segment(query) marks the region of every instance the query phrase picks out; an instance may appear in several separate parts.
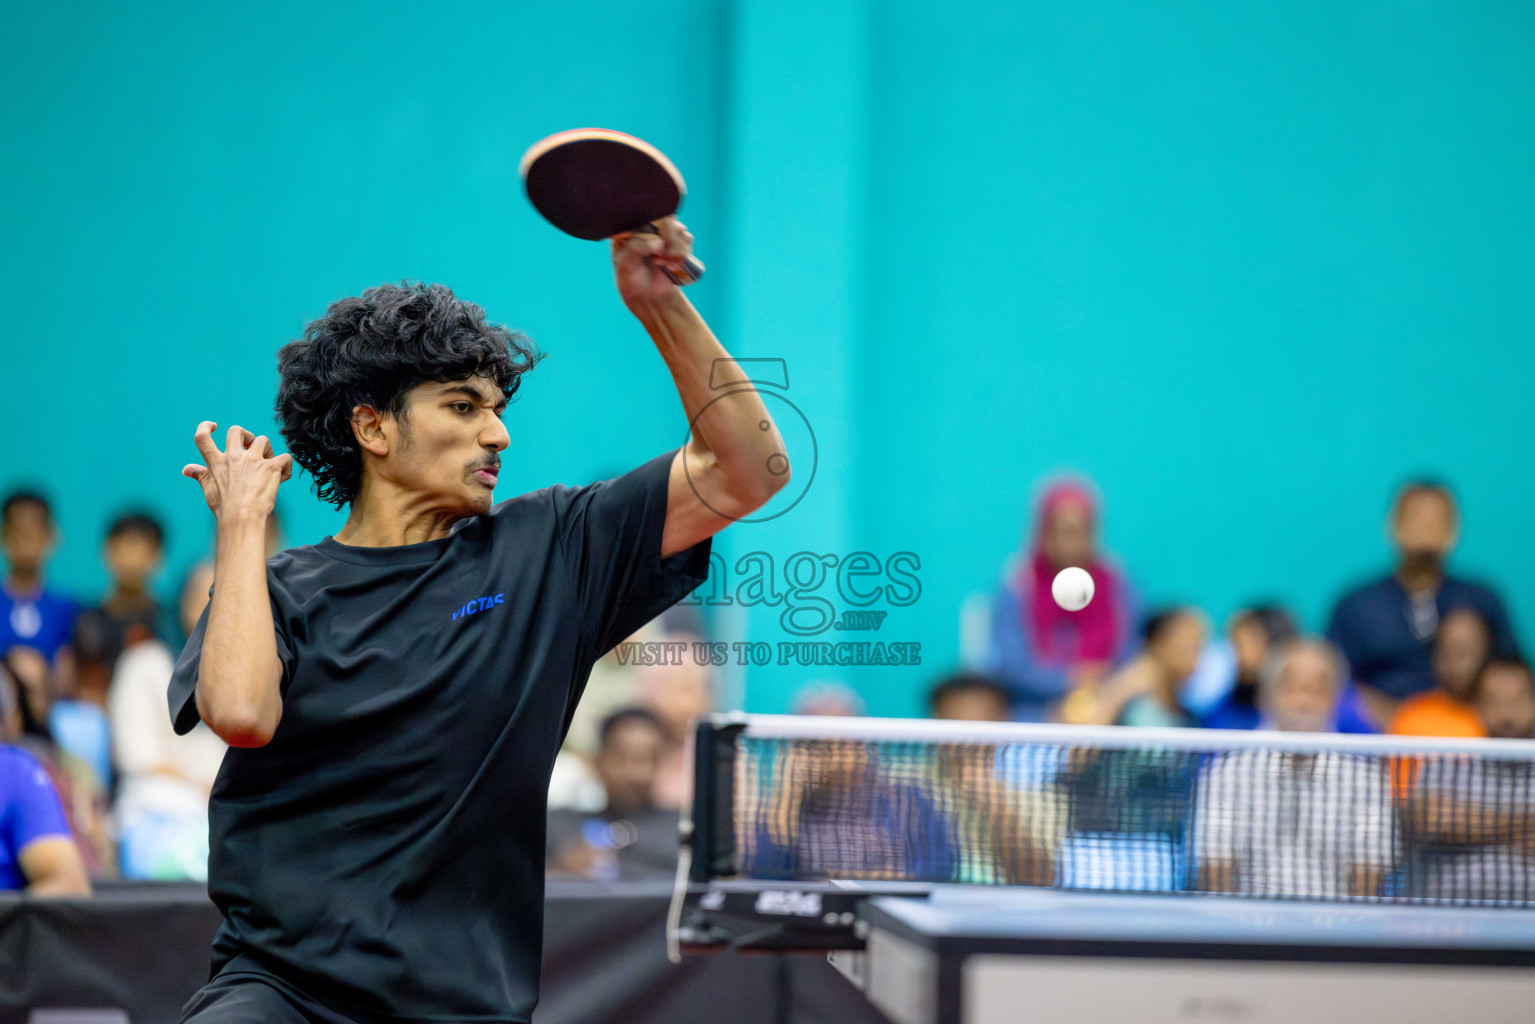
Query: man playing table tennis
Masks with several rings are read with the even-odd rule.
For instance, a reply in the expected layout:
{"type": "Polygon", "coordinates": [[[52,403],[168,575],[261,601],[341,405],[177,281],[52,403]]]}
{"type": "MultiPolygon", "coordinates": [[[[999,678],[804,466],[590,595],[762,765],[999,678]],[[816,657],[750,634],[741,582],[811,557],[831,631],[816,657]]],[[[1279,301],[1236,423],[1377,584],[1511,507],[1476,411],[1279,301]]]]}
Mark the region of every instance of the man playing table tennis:
{"type": "Polygon", "coordinates": [[[542,934],[545,798],[551,764],[592,665],[601,655],[707,578],[711,535],[761,506],[789,479],[781,440],[756,392],[746,387],[724,402],[709,385],[715,362],[730,357],[668,275],[688,256],[692,237],[673,218],[658,233],[615,237],[611,253],[619,295],[647,330],[671,372],[693,430],[688,444],[611,480],[576,488],[555,486],[493,504],[492,494],[510,436],[499,417],[538,357],[529,344],[441,286],[383,286],[337,302],[281,353],[277,414],[292,454],[274,455],[268,440],[232,426],[222,452],[207,421],[194,434],[204,463],[186,466],[216,517],[216,566],[211,601],[185,647],[170,686],[170,710],[179,733],[203,720],[232,746],[211,794],[209,889],[225,918],[214,944],[212,978],[186,1005],[185,1022],[528,1021],[536,1002],[542,934]],[[294,459],[313,476],[318,495],[350,511],[337,535],[263,560],[265,522],[294,459]]]}

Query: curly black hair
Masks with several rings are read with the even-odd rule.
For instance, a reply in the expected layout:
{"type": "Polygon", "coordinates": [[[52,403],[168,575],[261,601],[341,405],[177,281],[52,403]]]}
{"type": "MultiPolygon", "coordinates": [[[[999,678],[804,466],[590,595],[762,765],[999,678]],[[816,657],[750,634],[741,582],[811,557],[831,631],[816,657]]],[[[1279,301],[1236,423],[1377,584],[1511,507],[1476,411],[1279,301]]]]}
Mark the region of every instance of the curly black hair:
{"type": "Polygon", "coordinates": [[[509,403],[514,398],[523,376],[543,358],[524,334],[487,321],[482,307],[459,299],[444,285],[404,282],[370,288],[360,296],[336,300],[322,317],[306,325],[302,338],[288,343],[278,353],[280,381],[274,410],[290,454],[312,476],[317,496],[342,508],[354,499],[361,484],[363,462],[351,426],[352,409],[362,404],[402,419],[406,416],[406,393],[421,382],[463,380],[477,375],[494,381],[509,403]]]}

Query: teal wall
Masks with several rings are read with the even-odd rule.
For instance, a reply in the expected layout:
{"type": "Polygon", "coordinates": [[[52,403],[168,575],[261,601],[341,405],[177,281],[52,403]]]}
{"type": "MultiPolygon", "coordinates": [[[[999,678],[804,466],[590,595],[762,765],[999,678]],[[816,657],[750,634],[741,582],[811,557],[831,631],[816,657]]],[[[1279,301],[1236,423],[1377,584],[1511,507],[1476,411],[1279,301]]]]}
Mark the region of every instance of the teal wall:
{"type": "MultiPolygon", "coordinates": [[[[733,353],[783,358],[820,454],[815,482],[796,509],[769,524],[733,526],[717,544],[722,555],[820,553],[915,551],[923,593],[913,606],[893,609],[878,638],[922,642],[924,666],[847,672],[876,713],[914,713],[922,687],[958,658],[958,610],[966,595],[989,589],[1020,537],[1034,482],[1063,467],[1094,476],[1108,500],[1107,539],[1152,600],[1195,600],[1219,617],[1253,595],[1286,598],[1316,627],[1342,587],[1384,566],[1383,511],[1395,482],[1423,470],[1451,478],[1464,498],[1467,533],[1456,564],[1503,587],[1525,638],[1535,643],[1535,550],[1524,526],[1535,497],[1531,280],[1535,274],[1535,8],[1509,3],[914,3],[907,0],[676,0],[650,4],[276,4],[237,13],[210,5],[10,4],[0,12],[6,165],[0,171],[0,257],[11,298],[4,324],[0,481],[44,480],[58,498],[67,539],[54,575],[86,592],[102,586],[94,547],[110,510],[147,502],[171,519],[176,572],[205,548],[209,522],[194,485],[177,477],[200,417],[272,430],[273,351],[336,297],[401,277],[444,281],[549,351],[508,418],[514,440],[502,492],[593,479],[680,443],[685,424],[661,363],[612,294],[601,248],[562,237],[538,220],[519,193],[515,164],[525,144],[556,128],[599,123],[650,137],[685,168],[692,192],[684,212],[712,273],[693,293],[733,353]]],[[[781,710],[801,681],[835,672],[773,667],[728,675],[752,710],[781,710]]],[[[282,498],[295,544],[334,530],[340,520],[298,487],[282,498]]],[[[728,639],[786,640],[774,608],[714,610],[728,639]]]]}
{"type": "Polygon", "coordinates": [[[1535,307],[1529,298],[1535,262],[1535,9],[1527,5],[1448,2],[966,4],[963,18],[902,0],[877,19],[869,320],[871,388],[885,414],[870,425],[863,485],[875,547],[921,539],[931,559],[926,605],[936,618],[995,577],[996,553],[1017,545],[1032,481],[1061,466],[1095,477],[1108,500],[1107,538],[1152,600],[1195,600],[1219,616],[1253,596],[1280,595],[1318,629],[1338,592],[1388,559],[1381,525],[1389,493],[1402,477],[1427,470],[1450,478],[1464,497],[1465,537],[1457,565],[1502,584],[1526,639],[1535,642],[1535,549],[1527,526],[1535,499],[1535,307]]]}
{"type": "MultiPolygon", "coordinates": [[[[500,320],[527,331],[548,354],[508,417],[514,448],[501,486],[507,494],[556,482],[581,483],[679,444],[685,428],[669,377],[646,337],[613,293],[605,248],[558,234],[527,205],[516,170],[523,148],[553,130],[588,124],[615,125],[656,141],[690,174],[698,197],[684,208],[701,240],[718,238],[722,10],[715,3],[682,1],[651,5],[339,3],[213,4],[8,4],[0,9],[0,54],[6,147],[0,202],[3,277],[10,295],[3,337],[0,481],[42,480],[57,497],[67,538],[54,575],[90,593],[103,585],[96,545],[109,513],[127,504],[150,504],[171,520],[173,576],[204,552],[211,520],[180,467],[196,455],[190,436],[200,418],[274,432],[275,350],[336,299],[382,282],[407,278],[444,282],[500,320]]],[[[307,479],[280,498],[293,544],[331,532],[343,521],[306,491],[307,479]]],[[[694,299],[707,313],[717,306],[714,281],[701,282],[694,299]]]]}

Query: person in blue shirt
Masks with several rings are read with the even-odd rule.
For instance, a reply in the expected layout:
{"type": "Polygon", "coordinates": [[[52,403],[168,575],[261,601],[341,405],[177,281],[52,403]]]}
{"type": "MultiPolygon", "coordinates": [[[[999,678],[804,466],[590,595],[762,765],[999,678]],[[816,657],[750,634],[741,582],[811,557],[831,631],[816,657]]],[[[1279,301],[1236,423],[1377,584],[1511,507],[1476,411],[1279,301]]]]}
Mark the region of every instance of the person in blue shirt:
{"type": "Polygon", "coordinates": [[[1141,653],[1094,690],[1079,691],[1062,706],[1062,719],[1069,724],[1106,725],[1114,724],[1141,727],[1193,727],[1200,724],[1183,703],[1183,691],[1197,667],[1206,639],[1209,624],[1203,612],[1191,606],[1174,606],[1150,615],[1142,630],[1144,646],[1141,653]]]}
{"type": "Polygon", "coordinates": [[[1259,701],[1259,681],[1260,671],[1271,649],[1299,637],[1298,626],[1290,613],[1277,604],[1260,603],[1241,610],[1232,617],[1226,630],[1232,654],[1230,687],[1217,703],[1199,716],[1201,726],[1207,728],[1249,730],[1258,728],[1262,717],[1259,701]]]}
{"type": "Polygon", "coordinates": [[[41,494],[31,491],[16,491],[7,496],[0,505],[0,545],[5,551],[7,572],[0,590],[0,656],[16,646],[34,647],[53,665],[61,649],[67,646],[79,608],[73,600],[46,587],[44,575],[47,560],[56,546],[58,537],[49,502],[41,494]]]}
{"type": "Polygon", "coordinates": [[[58,699],[61,692],[72,689],[77,678],[78,659],[66,655],[79,655],[76,630],[81,618],[79,606],[70,598],[45,588],[44,568],[59,539],[49,503],[39,492],[18,490],[0,503],[0,538],[6,554],[8,573],[0,590],[0,658],[7,659],[6,670],[14,672],[33,719],[48,722],[61,747],[90,764],[96,786],[110,787],[110,758],[106,718],[99,706],[58,699]]]}
{"type": "Polygon", "coordinates": [[[90,886],[86,871],[67,824],[61,802],[44,769],[30,753],[10,744],[20,736],[22,719],[19,688],[10,674],[0,674],[0,891],[24,890],[30,895],[89,895],[90,886]]]}
{"type": "Polygon", "coordinates": [[[1025,721],[1052,720],[1071,695],[1092,691],[1105,676],[1134,655],[1141,612],[1139,599],[1125,572],[1099,546],[1100,503],[1094,490],[1084,482],[1064,479],[1049,486],[1040,499],[1027,549],[1008,561],[1002,584],[992,599],[987,650],[977,668],[1012,690],[1014,717],[1025,721]],[[1060,569],[1080,567],[1094,579],[1094,599],[1084,608],[1071,612],[1055,603],[1051,585],[1060,569]]]}
{"type": "Polygon", "coordinates": [[[903,758],[900,751],[884,751],[860,742],[831,741],[790,749],[780,763],[755,763],[747,767],[748,786],[771,803],[752,817],[750,836],[742,853],[742,872],[754,878],[793,880],[864,879],[941,882],[958,881],[962,858],[948,822],[932,795],[933,766],[921,757],[903,758]]]}
{"type": "Polygon", "coordinates": [[[1518,647],[1504,603],[1490,587],[1448,575],[1445,564],[1459,537],[1459,514],[1453,494],[1443,483],[1421,480],[1408,483],[1397,494],[1389,524],[1399,563],[1391,575],[1351,591],[1342,598],[1332,614],[1326,637],[1347,657],[1357,693],[1345,695],[1344,718],[1359,712],[1377,729],[1384,728],[1403,699],[1435,688],[1430,662],[1431,646],[1442,616],[1456,608],[1467,607],[1479,612],[1492,630],[1494,654],[1505,656],[1518,654],[1518,647]]]}

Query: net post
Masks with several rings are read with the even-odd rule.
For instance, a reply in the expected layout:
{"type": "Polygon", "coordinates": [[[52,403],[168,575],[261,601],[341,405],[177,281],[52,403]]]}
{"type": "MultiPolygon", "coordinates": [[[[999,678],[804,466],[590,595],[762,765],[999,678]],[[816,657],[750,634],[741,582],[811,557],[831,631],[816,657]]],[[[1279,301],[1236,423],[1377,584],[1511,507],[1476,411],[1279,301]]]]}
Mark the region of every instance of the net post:
{"type": "Polygon", "coordinates": [[[693,789],[691,827],[686,838],[691,854],[690,882],[702,883],[737,873],[734,825],[734,786],[736,739],[746,726],[745,717],[740,714],[701,716],[695,723],[693,742],[693,789]]]}

